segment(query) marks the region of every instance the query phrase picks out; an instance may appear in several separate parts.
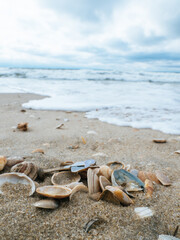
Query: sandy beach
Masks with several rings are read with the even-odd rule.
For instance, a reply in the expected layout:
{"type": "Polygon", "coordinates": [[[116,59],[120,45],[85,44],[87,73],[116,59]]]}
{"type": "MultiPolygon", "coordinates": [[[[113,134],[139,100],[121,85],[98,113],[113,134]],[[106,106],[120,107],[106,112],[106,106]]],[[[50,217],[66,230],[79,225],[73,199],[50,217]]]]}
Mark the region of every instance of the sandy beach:
{"type": "MultiPolygon", "coordinates": [[[[96,160],[97,165],[105,164],[111,161],[120,161],[126,164],[130,164],[132,168],[148,171],[162,170],[168,176],[172,182],[171,186],[167,187],[160,185],[155,185],[152,198],[147,198],[145,193],[136,193],[133,205],[126,207],[114,205],[103,201],[94,201],[89,198],[87,193],[78,192],[71,201],[65,200],[60,200],[60,206],[54,210],[50,210],[36,209],[32,204],[41,199],[43,198],[36,193],[31,197],[26,197],[18,195],[10,196],[6,196],[0,195],[0,233],[1,239],[21,240],[48,239],[87,239],[156,240],[160,234],[173,234],[180,220],[179,202],[180,198],[179,192],[180,188],[179,176],[180,170],[180,154],[173,153],[180,149],[180,135],[170,135],[149,129],[136,129],[128,127],[121,127],[101,122],[95,119],[86,119],[85,113],[73,112],[51,111],[40,111],[28,109],[23,113],[21,104],[32,99],[40,99],[44,97],[32,94],[0,94],[0,155],[9,156],[26,156],[26,161],[31,161],[43,168],[58,167],[62,161],[82,161],[92,158],[96,160]],[[141,219],[137,217],[134,211],[135,207],[148,207],[153,210],[154,214],[152,217],[141,219]],[[82,227],[90,220],[98,217],[102,219],[102,223],[94,225],[87,234],[82,227]],[[17,124],[21,122],[28,122],[29,129],[26,133],[16,129],[17,124]],[[163,144],[157,144],[152,141],[156,138],[162,138],[168,141],[163,144]],[[44,150],[44,154],[32,153],[37,148],[44,150]],[[59,124],[64,124],[60,130],[56,128],[59,124]],[[87,143],[83,144],[82,137],[83,137],[87,143]],[[79,148],[71,149],[78,144],[79,148]]],[[[47,177],[44,182],[37,181],[40,187],[41,186],[50,184],[50,177],[47,177]]],[[[180,238],[180,230],[175,236],[180,238]]],[[[1,173],[10,171],[6,168],[1,173]]]]}

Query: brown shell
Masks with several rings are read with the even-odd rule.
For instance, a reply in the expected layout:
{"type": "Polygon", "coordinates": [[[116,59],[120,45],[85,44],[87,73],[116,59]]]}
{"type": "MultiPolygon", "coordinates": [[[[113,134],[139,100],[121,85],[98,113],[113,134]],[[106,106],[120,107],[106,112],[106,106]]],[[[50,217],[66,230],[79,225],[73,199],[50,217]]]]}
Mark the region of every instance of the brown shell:
{"type": "Polygon", "coordinates": [[[72,196],[73,197],[75,193],[80,192],[78,191],[88,192],[88,188],[82,183],[83,184],[80,184],[76,186],[72,189],[71,195],[69,197],[70,200],[72,200],[72,196]]]}
{"type": "Polygon", "coordinates": [[[102,193],[101,198],[101,199],[105,199],[104,200],[112,202],[116,204],[121,204],[125,206],[127,206],[133,203],[133,201],[129,198],[127,194],[123,192],[120,188],[111,186],[106,186],[105,191],[102,193]]]}
{"type": "Polygon", "coordinates": [[[62,199],[63,198],[69,197],[72,192],[73,191],[69,188],[57,185],[48,185],[50,186],[45,186],[37,188],[36,191],[38,193],[41,195],[52,198],[62,199]]]}
{"type": "Polygon", "coordinates": [[[24,161],[25,162],[19,163],[17,164],[12,167],[10,171],[13,172],[17,172],[26,174],[28,176],[33,180],[35,180],[37,176],[38,171],[38,167],[33,163],[24,161]]]}
{"type": "Polygon", "coordinates": [[[55,185],[62,185],[67,186],[67,185],[72,183],[75,182],[79,182],[81,177],[80,176],[78,173],[73,173],[69,171],[61,171],[63,172],[59,172],[54,174],[53,175],[51,179],[52,184],[55,185]]]}
{"type": "Polygon", "coordinates": [[[154,190],[152,181],[148,179],[145,180],[145,185],[146,193],[147,197],[151,197],[153,193],[153,189],[154,190]]]}
{"type": "Polygon", "coordinates": [[[106,164],[106,165],[110,167],[112,170],[123,169],[124,169],[125,165],[122,163],[118,161],[113,161],[106,164]]]}
{"type": "Polygon", "coordinates": [[[109,167],[105,165],[101,165],[103,166],[100,166],[98,174],[98,176],[102,176],[101,175],[105,177],[109,180],[111,179],[112,169],[109,167]]]}
{"type": "Polygon", "coordinates": [[[11,167],[19,163],[24,162],[24,158],[19,156],[20,157],[16,156],[10,156],[12,157],[8,157],[7,160],[7,164],[5,164],[9,167],[11,167]]]}
{"type": "Polygon", "coordinates": [[[141,181],[145,182],[146,179],[152,180],[151,181],[156,183],[159,184],[160,183],[157,177],[156,178],[156,174],[149,172],[143,171],[139,171],[138,173],[138,177],[141,181]]]}
{"type": "Polygon", "coordinates": [[[27,131],[28,129],[28,123],[26,122],[24,123],[20,123],[17,125],[17,129],[21,130],[22,131],[27,131]]]}
{"type": "Polygon", "coordinates": [[[88,190],[90,195],[96,193],[100,192],[100,188],[99,177],[97,176],[97,172],[98,170],[97,169],[93,169],[89,168],[87,172],[87,176],[88,190]]]}
{"type": "Polygon", "coordinates": [[[171,185],[171,181],[170,180],[165,174],[164,176],[164,173],[159,170],[155,171],[156,176],[158,180],[159,180],[161,184],[167,186],[171,185]]]}
{"type": "Polygon", "coordinates": [[[0,171],[3,170],[7,162],[7,160],[5,156],[0,156],[0,171]]]}
{"type": "Polygon", "coordinates": [[[44,150],[42,149],[36,149],[31,152],[33,153],[39,153],[44,154],[44,150]]]}
{"type": "Polygon", "coordinates": [[[111,186],[112,185],[110,181],[105,177],[104,176],[100,176],[99,179],[100,186],[102,190],[103,191],[104,191],[106,186],[111,186]]]}

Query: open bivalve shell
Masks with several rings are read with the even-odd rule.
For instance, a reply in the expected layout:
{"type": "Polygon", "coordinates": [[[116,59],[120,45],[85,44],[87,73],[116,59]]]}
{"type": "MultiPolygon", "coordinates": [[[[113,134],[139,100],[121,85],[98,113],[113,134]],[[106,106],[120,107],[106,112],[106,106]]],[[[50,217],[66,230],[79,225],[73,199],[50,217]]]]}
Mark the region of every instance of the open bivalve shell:
{"type": "Polygon", "coordinates": [[[100,187],[99,178],[97,175],[97,172],[100,170],[96,169],[90,169],[89,167],[87,174],[87,180],[89,193],[90,195],[96,193],[100,192],[101,191],[100,187]]]}
{"type": "Polygon", "coordinates": [[[7,162],[7,160],[5,156],[0,156],[0,171],[3,170],[7,162]]]}
{"type": "Polygon", "coordinates": [[[101,195],[100,199],[117,204],[121,204],[125,206],[127,206],[133,203],[133,201],[129,198],[127,194],[122,191],[119,187],[107,186],[106,185],[105,189],[101,195]]]}
{"type": "Polygon", "coordinates": [[[30,178],[23,173],[5,173],[0,175],[0,194],[6,195],[5,194],[1,189],[2,185],[6,183],[18,184],[21,183],[19,184],[30,185],[31,187],[31,188],[29,192],[29,196],[33,195],[33,192],[34,194],[36,188],[34,182],[30,179],[32,178],[30,178]]]}
{"type": "Polygon", "coordinates": [[[123,169],[118,169],[120,170],[116,170],[112,173],[111,177],[111,181],[113,186],[122,186],[120,185],[126,186],[126,184],[134,183],[134,184],[139,186],[140,188],[144,189],[144,184],[140,179],[136,177],[132,174],[123,169]]]}
{"type": "Polygon", "coordinates": [[[38,208],[49,209],[54,209],[58,208],[59,205],[58,205],[57,201],[53,200],[55,199],[43,199],[45,200],[41,200],[33,204],[34,206],[38,208]]]}
{"type": "Polygon", "coordinates": [[[34,180],[37,178],[38,172],[38,168],[35,164],[30,162],[24,162],[26,161],[19,163],[13,166],[10,171],[12,172],[16,172],[23,173],[30,177],[33,181],[34,180]]]}
{"type": "Polygon", "coordinates": [[[102,190],[103,191],[104,191],[106,186],[111,186],[112,185],[110,181],[105,177],[104,176],[100,176],[99,179],[100,186],[102,190]]]}
{"type": "Polygon", "coordinates": [[[69,171],[62,171],[64,172],[60,172],[53,174],[53,175],[51,179],[52,184],[55,185],[68,186],[72,184],[72,183],[79,182],[81,178],[79,174],[77,173],[73,173],[69,171]]]}
{"type": "Polygon", "coordinates": [[[37,188],[36,191],[38,193],[41,195],[52,198],[62,199],[63,198],[69,197],[72,192],[72,190],[70,188],[57,185],[48,185],[50,186],[45,186],[37,188]]]}

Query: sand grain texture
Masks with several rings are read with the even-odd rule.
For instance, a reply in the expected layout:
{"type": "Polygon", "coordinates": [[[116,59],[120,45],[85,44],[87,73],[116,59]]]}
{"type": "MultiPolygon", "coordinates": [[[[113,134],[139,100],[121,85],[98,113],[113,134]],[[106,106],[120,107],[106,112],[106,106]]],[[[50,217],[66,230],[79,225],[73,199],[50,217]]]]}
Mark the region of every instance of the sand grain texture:
{"type": "MultiPolygon", "coordinates": [[[[0,127],[1,131],[0,138],[0,155],[13,156],[26,156],[26,161],[32,161],[40,167],[45,168],[58,167],[62,161],[84,161],[96,154],[95,157],[97,164],[101,165],[111,161],[121,161],[127,164],[131,164],[132,168],[148,171],[163,170],[174,184],[168,187],[160,185],[155,185],[152,198],[147,198],[145,193],[135,193],[134,205],[126,207],[119,206],[103,201],[96,202],[88,198],[88,194],[83,192],[79,192],[74,195],[71,202],[66,199],[60,201],[60,206],[54,210],[37,209],[32,205],[37,201],[44,198],[36,193],[31,197],[27,197],[18,194],[18,198],[11,195],[7,196],[0,195],[0,239],[5,240],[12,239],[24,240],[43,239],[49,240],[62,239],[100,239],[107,240],[112,239],[131,240],[156,240],[160,234],[173,234],[174,231],[180,220],[179,204],[179,197],[180,184],[179,180],[180,164],[180,154],[171,154],[180,148],[180,137],[176,135],[170,135],[148,129],[135,129],[127,127],[121,127],[104,123],[94,119],[86,119],[84,113],[69,113],[58,111],[48,111],[26,110],[26,112],[21,112],[22,107],[21,104],[31,99],[41,99],[42,96],[27,94],[0,94],[0,127]],[[134,211],[134,207],[149,207],[154,211],[154,215],[150,218],[138,219],[134,211]],[[87,234],[83,228],[88,221],[96,218],[104,219],[103,221],[92,226],[87,234]],[[27,132],[22,132],[12,128],[20,122],[28,122],[29,127],[27,132]],[[160,138],[167,139],[167,143],[161,144],[156,144],[152,140],[156,138],[160,138]],[[44,154],[36,153],[32,153],[33,150],[38,148],[44,150],[44,154]],[[59,130],[55,127],[63,122],[63,129],[59,130]],[[88,134],[87,131],[94,131],[98,134],[88,134]],[[68,147],[79,145],[79,148],[73,149],[68,147]],[[83,144],[82,136],[87,141],[83,144]],[[70,120],[64,122],[64,119],[70,120]]],[[[51,184],[50,177],[47,177],[43,182],[39,182],[39,186],[51,184]]],[[[10,171],[7,166],[1,173],[10,171]]],[[[175,237],[180,237],[179,231],[175,237]]]]}

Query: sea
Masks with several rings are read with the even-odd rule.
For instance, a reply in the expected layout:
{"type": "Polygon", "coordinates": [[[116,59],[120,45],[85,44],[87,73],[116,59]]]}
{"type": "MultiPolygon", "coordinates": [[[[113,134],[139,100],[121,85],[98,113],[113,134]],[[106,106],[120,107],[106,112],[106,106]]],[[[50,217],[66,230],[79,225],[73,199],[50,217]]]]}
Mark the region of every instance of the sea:
{"type": "Polygon", "coordinates": [[[136,128],[149,128],[162,131],[162,132],[172,134],[180,134],[180,72],[161,72],[139,71],[131,71],[92,69],[56,69],[12,68],[0,68],[0,93],[33,93],[47,96],[43,99],[39,100],[32,100],[23,104],[23,108],[29,108],[41,110],[56,110],[86,112],[86,118],[96,118],[104,122],[121,126],[130,126],[136,128]]]}

